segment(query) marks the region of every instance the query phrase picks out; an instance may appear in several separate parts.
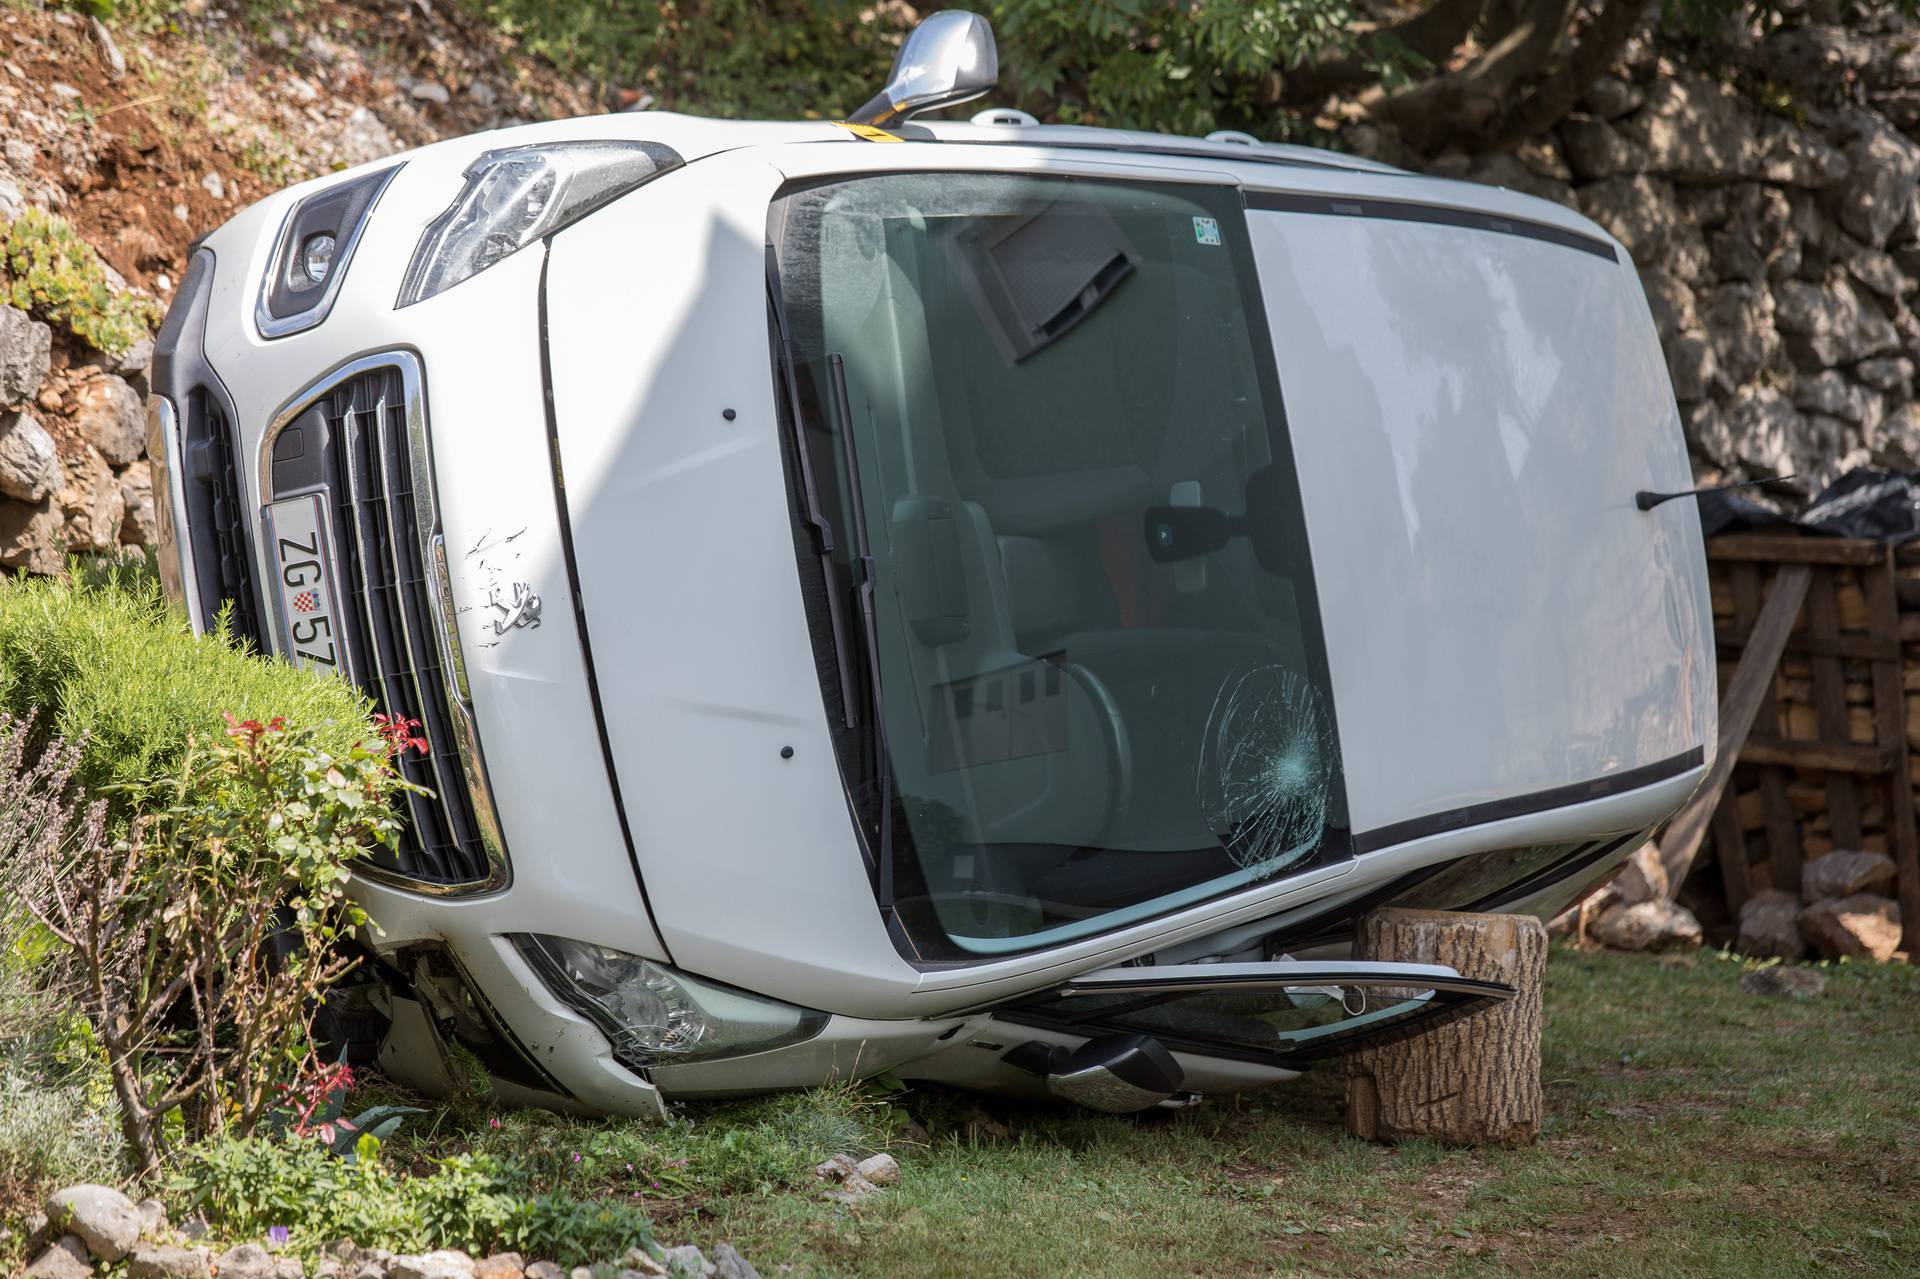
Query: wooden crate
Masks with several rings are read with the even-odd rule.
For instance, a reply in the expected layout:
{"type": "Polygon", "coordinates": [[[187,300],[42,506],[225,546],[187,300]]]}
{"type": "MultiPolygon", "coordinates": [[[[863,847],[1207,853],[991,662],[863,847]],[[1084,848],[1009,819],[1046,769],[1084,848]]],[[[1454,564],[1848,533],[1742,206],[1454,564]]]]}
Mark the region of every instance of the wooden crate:
{"type": "Polygon", "coordinates": [[[1877,543],[1790,533],[1724,535],[1707,543],[1722,696],[1773,584],[1790,564],[1811,570],[1806,595],[1710,825],[1711,858],[1695,858],[1689,895],[1717,897],[1731,920],[1751,895],[1772,888],[1798,895],[1803,862],[1838,848],[1884,852],[1895,860],[1907,951],[1920,950],[1920,839],[1916,838],[1915,789],[1920,783],[1920,730],[1920,547],[1896,552],[1877,543]]]}

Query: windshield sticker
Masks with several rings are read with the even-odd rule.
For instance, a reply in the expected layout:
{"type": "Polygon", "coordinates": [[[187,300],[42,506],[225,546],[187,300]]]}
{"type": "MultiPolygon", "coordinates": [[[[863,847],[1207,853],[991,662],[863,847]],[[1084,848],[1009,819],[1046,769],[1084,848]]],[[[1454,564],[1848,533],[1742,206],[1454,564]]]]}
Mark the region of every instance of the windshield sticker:
{"type": "Polygon", "coordinates": [[[1218,220],[1212,217],[1194,216],[1192,220],[1196,242],[1204,246],[1221,246],[1222,240],[1218,220]]]}
{"type": "Polygon", "coordinates": [[[1269,876],[1307,857],[1318,847],[1326,826],[1335,749],[1330,723],[1316,688],[1300,674],[1280,665],[1265,665],[1228,677],[1216,698],[1202,740],[1197,782],[1205,822],[1237,865],[1259,877],[1269,876]]]}

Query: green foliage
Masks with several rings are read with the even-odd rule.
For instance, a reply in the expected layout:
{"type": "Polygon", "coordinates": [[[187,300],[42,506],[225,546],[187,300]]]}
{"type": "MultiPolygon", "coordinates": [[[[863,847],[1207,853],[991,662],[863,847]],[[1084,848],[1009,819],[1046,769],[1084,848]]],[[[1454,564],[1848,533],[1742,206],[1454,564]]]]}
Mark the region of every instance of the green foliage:
{"type": "MultiPolygon", "coordinates": [[[[993,23],[1000,48],[1001,88],[991,101],[1016,101],[1047,120],[1199,133],[1226,126],[1290,133],[1294,126],[1259,101],[1269,73],[1327,53],[1359,52],[1350,28],[1358,13],[1348,0],[998,0],[978,6],[993,23]]],[[[592,0],[467,0],[474,8],[565,70],[626,86],[645,85],[665,107],[716,115],[770,118],[839,118],[877,91],[907,26],[902,10],[836,0],[820,3],[707,0],[606,9],[592,0]]],[[[1376,58],[1383,75],[1408,63],[1384,50],[1376,58]]]]}
{"type": "Polygon", "coordinates": [[[0,283],[12,305],[67,326],[73,333],[101,351],[119,354],[155,329],[161,317],[160,305],[150,297],[112,287],[101,258],[63,218],[30,207],[10,224],[0,224],[0,269],[8,277],[0,283]]]}
{"type": "Polygon", "coordinates": [[[652,1243],[651,1221],[638,1207],[617,1199],[597,1200],[546,1188],[521,1165],[488,1153],[459,1154],[438,1162],[424,1175],[409,1175],[374,1157],[350,1162],[332,1158],[318,1142],[259,1138],[211,1141],[188,1150],[172,1177],[172,1189],[227,1237],[258,1237],[272,1226],[287,1226],[295,1248],[314,1248],[344,1235],[365,1246],[412,1252],[449,1246],[480,1254],[501,1247],[570,1264],[604,1260],[652,1243]]]}
{"type": "Polygon", "coordinates": [[[690,1194],[762,1194],[810,1182],[813,1167],[834,1153],[866,1154],[889,1145],[904,1117],[873,1085],[848,1084],[697,1107],[667,1124],[578,1120],[530,1110],[497,1111],[483,1117],[450,1113],[446,1123],[412,1125],[387,1144],[388,1151],[404,1151],[408,1157],[433,1157],[455,1151],[487,1153],[521,1170],[535,1185],[587,1198],[669,1200],[690,1194]]]}
{"type": "MultiPolygon", "coordinates": [[[[35,981],[29,943],[16,918],[12,924],[0,920],[0,1222],[19,1220],[53,1188],[78,1182],[114,1182],[121,1175],[121,1149],[102,1065],[92,1052],[85,1022],[35,981]]],[[[0,1227],[0,1271],[10,1272],[4,1228],[0,1227]]]]}
{"type": "Polygon", "coordinates": [[[838,118],[869,98],[892,57],[903,28],[895,9],[847,0],[684,0],[680,3],[607,6],[597,0],[465,0],[472,7],[518,39],[523,48],[550,59],[564,71],[623,86],[648,88],[663,106],[724,116],[778,118],[838,118]]]}
{"type": "Polygon", "coordinates": [[[1357,12],[1346,0],[1113,0],[1085,5],[1063,0],[999,0],[989,11],[1002,45],[1002,89],[1064,123],[1200,134],[1227,126],[1269,134],[1293,132],[1293,126],[1259,101],[1268,76],[1323,55],[1358,51],[1350,29],[1357,12]]]}
{"type": "Polygon", "coordinates": [[[191,741],[224,735],[224,713],[263,722],[280,715],[312,735],[315,749],[339,758],[348,755],[356,743],[379,741],[361,695],[346,682],[240,652],[230,644],[198,640],[149,581],[118,580],[91,586],[20,576],[0,579],[0,708],[19,716],[41,713],[40,728],[78,744],[83,754],[77,779],[91,793],[176,774],[191,741]]]}

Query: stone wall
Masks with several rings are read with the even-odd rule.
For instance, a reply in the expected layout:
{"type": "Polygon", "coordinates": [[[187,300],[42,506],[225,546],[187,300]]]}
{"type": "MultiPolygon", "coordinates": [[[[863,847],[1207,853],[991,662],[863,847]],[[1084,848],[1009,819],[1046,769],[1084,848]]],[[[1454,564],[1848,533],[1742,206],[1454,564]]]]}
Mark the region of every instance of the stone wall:
{"type": "Polygon", "coordinates": [[[155,534],[152,476],[144,455],[146,376],[153,346],[149,339],[118,358],[92,353],[89,358],[69,357],[75,345],[63,340],[57,352],[53,329],[12,306],[0,305],[0,566],[44,573],[59,572],[66,556],[148,545],[155,534]]]}

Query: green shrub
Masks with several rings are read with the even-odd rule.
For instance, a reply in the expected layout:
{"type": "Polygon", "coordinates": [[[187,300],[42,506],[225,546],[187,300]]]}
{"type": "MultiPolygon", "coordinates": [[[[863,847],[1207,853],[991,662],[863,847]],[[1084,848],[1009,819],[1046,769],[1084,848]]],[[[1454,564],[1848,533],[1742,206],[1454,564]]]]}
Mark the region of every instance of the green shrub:
{"type": "Polygon", "coordinates": [[[152,332],[159,322],[162,309],[152,297],[114,287],[99,256],[62,217],[28,207],[10,224],[0,224],[0,268],[6,275],[5,296],[15,306],[64,325],[95,348],[113,355],[124,351],[152,332]]]}
{"type": "Polygon", "coordinates": [[[571,1265],[604,1260],[653,1243],[650,1219],[631,1203],[578,1197],[540,1185],[520,1164],[484,1153],[454,1155],[420,1176],[398,1172],[378,1157],[349,1163],[330,1157],[321,1143],[303,1138],[220,1139],[188,1149],[172,1175],[172,1190],[227,1238],[257,1237],[275,1226],[285,1226],[295,1250],[312,1250],[343,1236],[363,1245],[413,1253],[433,1248],[461,1248],[477,1254],[501,1247],[571,1265]]]}
{"type": "Polygon", "coordinates": [[[364,698],[346,682],[238,651],[230,644],[197,639],[149,582],[121,582],[89,587],[40,578],[0,578],[0,709],[22,718],[39,713],[40,728],[79,745],[82,756],[77,778],[90,793],[176,774],[191,740],[224,739],[226,714],[264,722],[280,716],[314,734],[318,749],[342,757],[357,743],[378,740],[364,698]]]}

